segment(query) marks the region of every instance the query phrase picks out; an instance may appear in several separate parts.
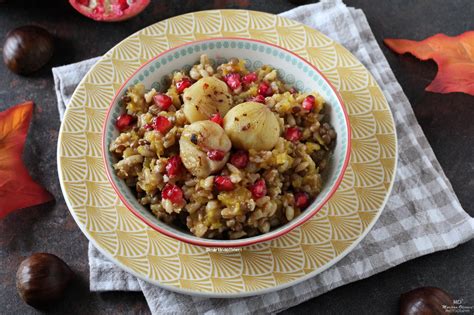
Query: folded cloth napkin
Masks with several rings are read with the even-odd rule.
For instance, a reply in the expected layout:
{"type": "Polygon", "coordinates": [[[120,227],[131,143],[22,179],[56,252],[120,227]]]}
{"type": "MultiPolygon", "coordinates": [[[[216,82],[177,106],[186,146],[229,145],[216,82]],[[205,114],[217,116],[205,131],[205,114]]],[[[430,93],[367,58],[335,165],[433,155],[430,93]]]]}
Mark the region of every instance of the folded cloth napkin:
{"type": "MultiPolygon", "coordinates": [[[[159,288],[132,276],[110,262],[89,244],[90,280],[90,290],[95,291],[125,290],[142,291],[153,314],[176,313],[205,314],[232,313],[244,314],[257,313],[276,313],[310,299],[342,285],[365,278],[422,255],[454,247],[471,239],[474,234],[474,220],[462,208],[451,186],[416,120],[409,102],[398,83],[373,35],[362,10],[346,7],[341,0],[324,0],[319,3],[299,7],[280,15],[303,23],[321,31],[347,48],[369,69],[382,89],[391,107],[397,127],[399,146],[398,168],[392,194],[380,218],[368,235],[353,251],[331,268],[313,278],[289,288],[276,292],[258,296],[238,299],[214,299],[195,297],[175,293],[159,288]]],[[[98,60],[97,58],[53,69],[59,110],[62,115],[74,89],[86,72],[98,60]]]]}

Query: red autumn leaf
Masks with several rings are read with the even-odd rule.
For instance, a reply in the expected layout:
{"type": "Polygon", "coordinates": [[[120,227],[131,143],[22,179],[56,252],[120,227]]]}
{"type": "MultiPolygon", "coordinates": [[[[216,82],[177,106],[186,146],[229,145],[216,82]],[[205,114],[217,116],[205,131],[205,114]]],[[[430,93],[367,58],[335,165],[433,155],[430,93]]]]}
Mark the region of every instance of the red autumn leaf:
{"type": "Polygon", "coordinates": [[[25,103],[14,106],[3,112],[0,112],[0,219],[16,209],[24,208],[40,204],[48,201],[52,199],[52,195],[32,180],[21,158],[28,129],[32,114],[33,106],[33,102],[25,102],[25,103]]]}
{"type": "Polygon", "coordinates": [[[440,93],[461,92],[474,95],[474,31],[468,31],[464,33],[453,37],[442,34],[437,34],[421,41],[416,41],[401,39],[385,39],[384,42],[387,46],[399,54],[410,53],[420,59],[423,60],[433,59],[437,64],[438,68],[438,72],[432,83],[425,88],[428,91],[440,93]]]}

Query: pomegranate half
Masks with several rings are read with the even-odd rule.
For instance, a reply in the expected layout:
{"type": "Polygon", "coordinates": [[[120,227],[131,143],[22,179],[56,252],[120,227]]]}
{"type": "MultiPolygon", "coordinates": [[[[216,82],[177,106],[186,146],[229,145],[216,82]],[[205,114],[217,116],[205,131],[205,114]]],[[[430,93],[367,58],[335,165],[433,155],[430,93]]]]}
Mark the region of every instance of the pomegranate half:
{"type": "Polygon", "coordinates": [[[133,17],[142,12],[149,4],[151,0],[69,0],[70,3],[77,11],[85,16],[97,21],[114,22],[122,21],[133,17]]]}

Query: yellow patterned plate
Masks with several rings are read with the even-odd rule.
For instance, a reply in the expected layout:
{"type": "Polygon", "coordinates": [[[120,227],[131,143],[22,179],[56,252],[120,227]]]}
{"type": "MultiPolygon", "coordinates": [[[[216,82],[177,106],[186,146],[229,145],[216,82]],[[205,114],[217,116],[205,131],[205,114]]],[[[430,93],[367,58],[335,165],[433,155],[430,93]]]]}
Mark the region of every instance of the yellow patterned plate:
{"type": "Polygon", "coordinates": [[[391,189],[396,165],[397,143],[393,118],[382,92],[371,75],[357,59],[344,48],[319,32],[291,20],[265,13],[240,10],[215,10],[187,14],[156,23],[130,36],[104,55],[79,84],[68,106],[58,139],[58,172],[64,196],[72,215],[83,232],[100,251],[122,268],[138,277],[167,289],[183,293],[216,297],[234,297],[260,294],[284,288],[314,276],[336,263],[358,244],[380,216],[391,189]],[[320,69],[336,88],[344,100],[351,124],[351,159],[341,184],[331,199],[313,218],[289,233],[272,241],[242,248],[237,251],[220,251],[183,243],[165,236],[151,229],[129,211],[119,200],[107,178],[101,150],[101,133],[106,111],[116,92],[141,64],[168,49],[190,41],[224,36],[256,39],[279,45],[298,54],[320,69]]]}

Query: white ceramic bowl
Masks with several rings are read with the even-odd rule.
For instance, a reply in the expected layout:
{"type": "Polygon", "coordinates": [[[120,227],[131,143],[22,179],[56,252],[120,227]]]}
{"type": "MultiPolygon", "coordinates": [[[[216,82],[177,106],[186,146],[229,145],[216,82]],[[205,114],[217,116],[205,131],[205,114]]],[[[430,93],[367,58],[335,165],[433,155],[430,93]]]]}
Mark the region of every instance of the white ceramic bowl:
{"type": "Polygon", "coordinates": [[[215,38],[192,42],[167,50],[144,64],[124,83],[115,96],[108,110],[103,128],[102,149],[108,177],[113,187],[126,207],[139,218],[156,231],[185,242],[197,245],[212,247],[240,247],[270,240],[285,234],[308,220],[318,212],[338,188],[348,163],[350,155],[350,135],[349,120],[340,96],[326,78],[311,64],[299,56],[281,47],[260,41],[241,38],[215,38]],[[267,64],[277,69],[281,79],[287,83],[294,85],[299,91],[317,91],[323,96],[330,109],[330,122],[337,134],[336,146],[328,167],[323,175],[324,180],[322,190],[315,200],[296,218],[284,225],[272,230],[265,234],[247,238],[232,240],[218,240],[199,238],[186,231],[181,230],[158,220],[148,209],[138,203],[134,192],[126,186],[124,181],[116,176],[112,166],[116,162],[115,157],[108,150],[110,143],[118,136],[119,132],[115,126],[116,119],[124,110],[119,104],[120,98],[126,91],[128,87],[141,82],[148,88],[155,87],[158,91],[165,87],[165,77],[174,71],[189,68],[199,61],[199,56],[204,53],[218,65],[232,57],[244,59],[248,68],[252,69],[267,64]]]}

